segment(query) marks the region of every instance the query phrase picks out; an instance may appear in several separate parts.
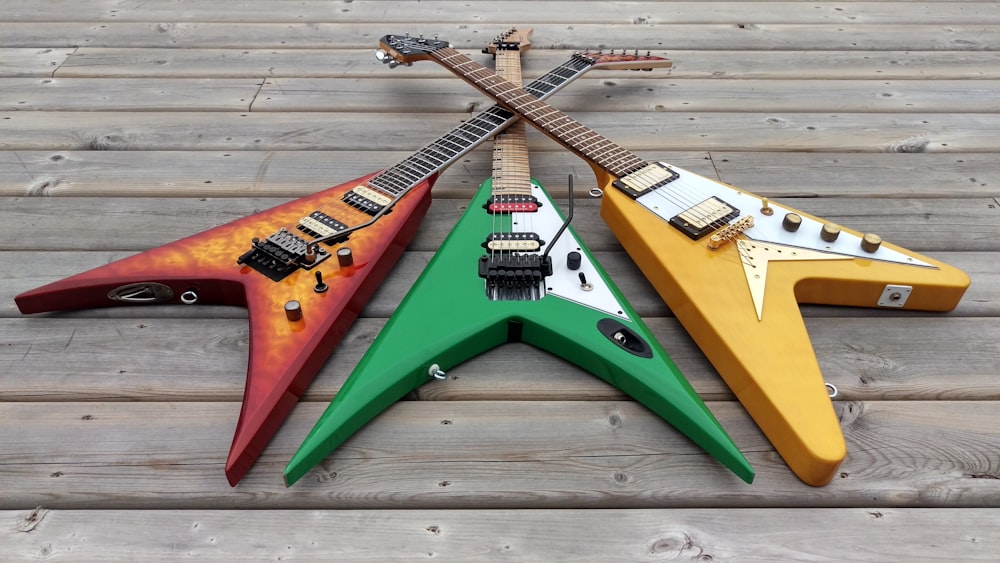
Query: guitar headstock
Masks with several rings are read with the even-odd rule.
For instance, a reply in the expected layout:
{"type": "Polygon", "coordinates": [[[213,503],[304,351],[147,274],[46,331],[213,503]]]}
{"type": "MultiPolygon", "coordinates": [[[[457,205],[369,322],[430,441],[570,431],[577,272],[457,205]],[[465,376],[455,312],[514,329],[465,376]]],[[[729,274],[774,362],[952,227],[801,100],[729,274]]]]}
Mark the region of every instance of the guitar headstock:
{"type": "Polygon", "coordinates": [[[525,51],[529,49],[531,45],[530,39],[533,33],[533,29],[518,29],[513,27],[505,32],[497,36],[488,46],[483,49],[483,53],[496,55],[498,50],[503,50],[510,51],[514,50],[525,51]]]}
{"type": "Polygon", "coordinates": [[[434,39],[425,39],[422,34],[419,38],[411,37],[408,33],[402,36],[398,35],[385,35],[379,41],[380,49],[376,51],[376,57],[391,68],[403,64],[410,65],[415,61],[430,59],[430,54],[438,50],[450,47],[450,43],[438,39],[436,34],[434,39]]]}
{"type": "Polygon", "coordinates": [[[623,49],[621,53],[585,52],[577,54],[593,62],[592,69],[605,70],[635,70],[650,71],[655,68],[672,68],[672,60],[652,55],[648,52],[644,55],[640,55],[638,51],[630,54],[623,49]]]}

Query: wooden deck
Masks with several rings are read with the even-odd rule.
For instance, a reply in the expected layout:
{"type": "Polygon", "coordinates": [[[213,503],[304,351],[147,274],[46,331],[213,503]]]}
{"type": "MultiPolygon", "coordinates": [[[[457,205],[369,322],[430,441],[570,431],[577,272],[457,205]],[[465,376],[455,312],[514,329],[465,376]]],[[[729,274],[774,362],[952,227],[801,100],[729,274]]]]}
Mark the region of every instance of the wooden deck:
{"type": "MultiPolygon", "coordinates": [[[[995,560],[1000,552],[1000,51],[1000,4],[993,2],[634,2],[215,0],[4,0],[0,20],[0,514],[0,560],[174,561],[179,559],[508,560],[995,560]],[[537,76],[579,49],[629,47],[671,57],[675,69],[648,73],[592,73],[553,98],[553,104],[641,156],[655,156],[957,265],[969,273],[973,284],[955,312],[940,314],[808,306],[802,309],[826,378],[841,391],[835,402],[850,452],[837,479],[818,489],[795,478],[600,221],[595,200],[580,202],[575,226],[758,471],[754,485],[746,485],[660,420],[584,371],[523,345],[510,344],[461,366],[384,413],[291,489],[282,484],[283,467],[489,172],[489,150],[478,149],[441,176],[430,213],[415,241],[244,481],[231,489],[222,472],[244,390],[248,335],[245,310],[218,307],[121,308],[21,317],[13,303],[14,294],[391,165],[490,103],[431,62],[390,71],[371,56],[379,37],[388,33],[439,33],[470,55],[511,24],[534,28],[534,48],[524,56],[525,77],[537,76]]],[[[558,194],[569,172],[585,190],[595,181],[584,163],[531,130],[535,177],[558,194]]]]}

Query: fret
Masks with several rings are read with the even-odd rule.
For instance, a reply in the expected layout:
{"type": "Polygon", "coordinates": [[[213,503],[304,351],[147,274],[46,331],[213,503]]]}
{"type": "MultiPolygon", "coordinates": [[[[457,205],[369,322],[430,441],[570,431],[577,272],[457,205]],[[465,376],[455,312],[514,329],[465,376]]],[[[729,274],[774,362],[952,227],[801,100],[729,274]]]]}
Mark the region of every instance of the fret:
{"type": "MultiPolygon", "coordinates": [[[[367,184],[398,199],[420,182],[451,164],[485,139],[496,134],[515,121],[516,116],[502,106],[496,105],[481,112],[403,160],[371,178],[367,184]]],[[[535,100],[547,97],[570,81],[578,77],[592,66],[593,62],[579,55],[574,55],[570,60],[525,86],[523,96],[525,100],[535,100]]],[[[496,81],[496,75],[456,51],[444,54],[467,74],[479,72],[481,79],[496,81]]]]}
{"type": "MultiPolygon", "coordinates": [[[[526,136],[526,127],[524,121],[519,121],[494,138],[494,156],[492,170],[492,192],[494,196],[520,195],[531,196],[531,181],[526,136]]],[[[521,81],[520,56],[519,51],[497,50],[495,55],[497,74],[515,85],[519,85],[521,81]]]]}
{"type": "Polygon", "coordinates": [[[624,169],[632,167],[643,161],[630,152],[591,130],[557,109],[541,102],[526,89],[517,87],[450,47],[445,47],[432,52],[432,57],[467,81],[500,100],[503,104],[515,109],[520,115],[536,124],[561,144],[577,154],[617,175],[624,169]]]}

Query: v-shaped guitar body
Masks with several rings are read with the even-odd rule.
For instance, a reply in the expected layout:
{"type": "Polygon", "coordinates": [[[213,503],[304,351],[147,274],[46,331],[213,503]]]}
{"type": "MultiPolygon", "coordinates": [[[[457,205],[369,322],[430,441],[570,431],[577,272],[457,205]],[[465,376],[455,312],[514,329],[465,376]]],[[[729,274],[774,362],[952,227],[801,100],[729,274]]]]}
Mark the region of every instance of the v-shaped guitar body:
{"type": "MultiPolygon", "coordinates": [[[[295,482],[371,419],[414,389],[428,382],[432,365],[445,370],[508,341],[522,341],[552,353],[587,370],[624,391],[669,422],[749,483],[754,471],[645,326],[569,228],[553,245],[553,273],[546,281],[546,294],[538,300],[490,300],[476,265],[485,252],[481,244],[497,227],[496,221],[511,221],[487,213],[484,208],[492,188],[488,180],[376,339],[286,468],[286,483],[295,482]],[[574,251],[581,254],[581,267],[572,271],[567,265],[567,254],[574,251]],[[581,286],[580,272],[587,278],[587,287],[581,286]]],[[[532,229],[547,244],[564,221],[540,186],[533,184],[533,194],[542,205],[532,219],[532,229]]],[[[516,222],[530,214],[514,214],[516,222]]]]}
{"type": "Polygon", "coordinates": [[[954,309],[970,282],[966,274],[951,266],[886,243],[873,253],[860,248],[861,234],[844,228],[834,242],[821,239],[822,220],[786,207],[769,204],[770,212],[762,213],[762,199],[674,167],[679,175],[674,192],[688,195],[682,206],[655,192],[636,200],[608,185],[600,213],[624,247],[675,314],[791,468],[804,482],[818,486],[830,482],[847,453],[845,443],[799,309],[799,303],[934,310],[954,309]],[[666,220],[688,206],[715,197],[739,209],[742,217],[754,217],[754,224],[713,251],[706,238],[692,240],[666,220]],[[802,225],[793,233],[781,226],[786,212],[799,215],[802,225]]]}
{"type": "Polygon", "coordinates": [[[367,176],[89,271],[19,295],[15,299],[22,314],[145,303],[189,303],[246,306],[250,325],[250,350],[243,404],[225,471],[230,483],[235,485],[249,469],[348,328],[408,244],[430,204],[430,189],[436,175],[418,185],[372,225],[351,233],[347,241],[324,247],[331,256],[311,270],[298,269],[278,282],[237,260],[249,249],[253,238],[263,238],[287,225],[292,232],[302,219],[318,210],[346,225],[362,224],[371,217],[342,201],[343,196],[372,177],[367,176]],[[351,249],[353,264],[341,267],[332,254],[343,248],[351,249]],[[294,301],[300,305],[301,320],[288,320],[285,304],[294,301]],[[316,271],[321,272],[326,291],[316,292],[316,271]]]}

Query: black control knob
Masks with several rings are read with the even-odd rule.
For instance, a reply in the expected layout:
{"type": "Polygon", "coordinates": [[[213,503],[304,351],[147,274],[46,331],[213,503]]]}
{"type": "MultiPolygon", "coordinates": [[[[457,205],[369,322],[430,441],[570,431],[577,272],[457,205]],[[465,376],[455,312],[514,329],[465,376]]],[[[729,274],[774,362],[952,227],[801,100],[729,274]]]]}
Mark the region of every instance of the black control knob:
{"type": "Polygon", "coordinates": [[[581,266],[582,260],[582,256],[578,251],[573,251],[568,253],[567,258],[567,267],[571,270],[578,270],[581,266]]]}

